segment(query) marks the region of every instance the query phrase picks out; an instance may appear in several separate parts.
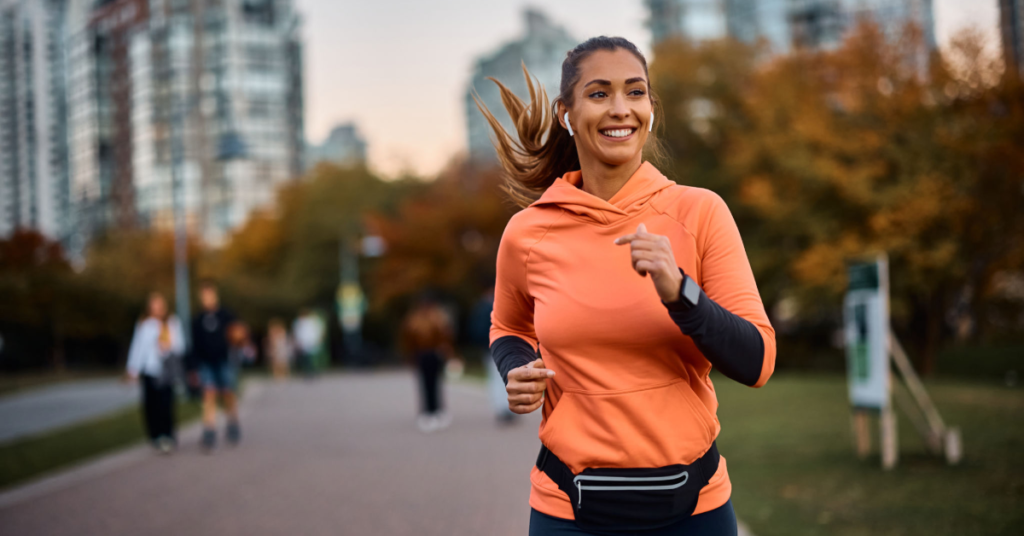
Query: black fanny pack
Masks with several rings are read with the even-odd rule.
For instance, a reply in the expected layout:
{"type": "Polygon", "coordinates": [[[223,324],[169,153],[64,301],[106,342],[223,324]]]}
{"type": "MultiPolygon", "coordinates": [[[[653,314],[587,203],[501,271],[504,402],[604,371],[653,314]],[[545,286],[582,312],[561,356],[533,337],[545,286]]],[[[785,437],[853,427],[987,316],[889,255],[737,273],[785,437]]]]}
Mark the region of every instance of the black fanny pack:
{"type": "Polygon", "coordinates": [[[717,470],[719,462],[719,453],[714,442],[701,458],[688,465],[679,464],[656,468],[586,468],[577,476],[543,444],[535,466],[553,480],[570,498],[577,526],[583,530],[606,532],[647,530],[671,525],[691,515],[696,507],[700,492],[717,470]]]}

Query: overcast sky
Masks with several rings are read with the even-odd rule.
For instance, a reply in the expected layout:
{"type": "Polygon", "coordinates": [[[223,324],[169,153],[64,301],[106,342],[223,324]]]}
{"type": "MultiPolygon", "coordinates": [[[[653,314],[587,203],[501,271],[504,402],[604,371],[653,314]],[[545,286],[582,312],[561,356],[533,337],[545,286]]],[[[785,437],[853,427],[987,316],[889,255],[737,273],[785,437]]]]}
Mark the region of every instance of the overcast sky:
{"type": "MultiPolygon", "coordinates": [[[[335,124],[354,120],[368,141],[370,166],[388,176],[407,170],[423,175],[435,174],[455,153],[465,149],[464,96],[474,59],[519,36],[524,30],[521,12],[528,5],[543,5],[544,12],[578,39],[604,34],[624,36],[648,53],[650,37],[643,23],[645,12],[642,0],[546,0],[542,3],[517,0],[294,0],[303,17],[306,135],[311,142],[320,142],[335,124]]],[[[941,47],[957,29],[973,24],[997,36],[999,0],[934,0],[936,35],[941,47]]]]}

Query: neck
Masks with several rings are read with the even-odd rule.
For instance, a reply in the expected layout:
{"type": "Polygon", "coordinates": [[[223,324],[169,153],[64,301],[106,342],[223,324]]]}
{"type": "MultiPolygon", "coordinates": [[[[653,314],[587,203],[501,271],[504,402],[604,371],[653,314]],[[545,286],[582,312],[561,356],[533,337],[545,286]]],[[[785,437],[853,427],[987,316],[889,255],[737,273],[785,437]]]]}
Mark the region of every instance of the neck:
{"type": "Polygon", "coordinates": [[[605,201],[610,200],[629,180],[642,164],[642,153],[638,153],[634,158],[623,164],[615,166],[606,164],[592,157],[584,157],[582,154],[580,160],[581,166],[582,180],[581,189],[586,192],[605,201]]]}

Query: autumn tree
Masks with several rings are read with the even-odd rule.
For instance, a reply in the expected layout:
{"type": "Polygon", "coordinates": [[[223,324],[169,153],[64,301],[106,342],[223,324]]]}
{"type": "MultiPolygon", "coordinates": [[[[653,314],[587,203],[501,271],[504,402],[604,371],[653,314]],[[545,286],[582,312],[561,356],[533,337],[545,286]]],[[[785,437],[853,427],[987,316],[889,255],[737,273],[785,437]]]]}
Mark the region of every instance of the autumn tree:
{"type": "Polygon", "coordinates": [[[785,297],[798,302],[804,319],[836,314],[846,283],[846,263],[882,251],[890,256],[893,322],[915,345],[922,369],[930,373],[936,351],[947,332],[945,320],[952,307],[965,301],[978,312],[992,293],[994,276],[1021,270],[1021,179],[1024,162],[1018,141],[1024,137],[1023,97],[1018,87],[993,84],[992,68],[969,35],[955,42],[946,60],[924,48],[920,33],[909,26],[898,38],[888,39],[877,27],[865,22],[834,50],[806,51],[770,58],[760,57],[757,49],[723,42],[697,47],[677,43],[658,50],[651,74],[666,105],[668,139],[677,163],[672,167],[679,182],[709,187],[722,194],[736,213],[752,263],[769,305],[785,297]]]}

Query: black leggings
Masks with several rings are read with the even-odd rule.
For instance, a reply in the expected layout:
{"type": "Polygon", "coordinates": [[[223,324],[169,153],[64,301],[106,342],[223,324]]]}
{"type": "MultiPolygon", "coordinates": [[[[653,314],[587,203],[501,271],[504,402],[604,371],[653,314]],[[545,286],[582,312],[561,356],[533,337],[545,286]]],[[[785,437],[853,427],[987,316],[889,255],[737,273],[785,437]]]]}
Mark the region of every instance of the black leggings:
{"type": "MultiPolygon", "coordinates": [[[[689,517],[673,525],[654,530],[626,533],[615,533],[621,536],[631,535],[646,536],[736,536],[738,532],[737,522],[733,508],[730,500],[720,507],[713,510],[689,517]]],[[[565,536],[594,535],[578,528],[573,520],[558,518],[531,509],[529,536],[565,536]]]]}
{"type": "Polygon", "coordinates": [[[420,375],[423,400],[422,411],[427,414],[433,414],[437,413],[441,410],[440,379],[442,368],[442,360],[436,351],[422,351],[416,357],[417,365],[420,375]]]}
{"type": "Polygon", "coordinates": [[[173,439],[175,435],[174,400],[174,394],[172,385],[161,384],[157,379],[147,375],[142,375],[142,400],[144,421],[149,440],[155,440],[160,437],[165,436],[173,439]]]}

